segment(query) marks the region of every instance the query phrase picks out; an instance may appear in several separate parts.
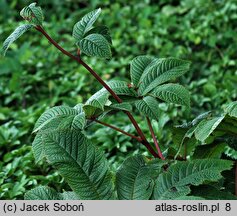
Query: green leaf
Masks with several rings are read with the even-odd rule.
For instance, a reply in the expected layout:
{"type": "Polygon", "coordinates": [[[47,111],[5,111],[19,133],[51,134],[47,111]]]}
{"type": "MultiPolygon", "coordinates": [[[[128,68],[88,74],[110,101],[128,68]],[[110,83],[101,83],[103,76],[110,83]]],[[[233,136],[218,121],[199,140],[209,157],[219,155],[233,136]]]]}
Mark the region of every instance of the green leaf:
{"type": "Polygon", "coordinates": [[[203,145],[197,146],[193,155],[194,160],[195,159],[214,158],[220,158],[222,154],[225,150],[225,147],[228,145],[225,143],[213,143],[215,144],[203,145]]]}
{"type": "Polygon", "coordinates": [[[12,34],[4,41],[2,50],[2,54],[5,55],[7,50],[8,50],[9,46],[15,41],[22,35],[27,31],[33,27],[31,24],[26,24],[22,25],[16,28],[12,34]]]}
{"type": "Polygon", "coordinates": [[[111,46],[112,44],[112,37],[111,39],[109,28],[106,26],[98,26],[96,27],[95,27],[86,33],[85,36],[95,33],[102,35],[109,43],[111,46]]]}
{"type": "Polygon", "coordinates": [[[224,110],[229,116],[237,118],[237,101],[233,102],[232,102],[227,105],[224,109],[224,110]]]}
{"type": "Polygon", "coordinates": [[[141,78],[141,85],[140,85],[138,90],[139,94],[144,95],[145,95],[157,86],[170,80],[172,80],[182,75],[188,71],[190,66],[190,62],[188,61],[183,60],[175,58],[165,58],[163,59],[158,59],[155,64],[154,64],[146,70],[143,74],[141,78]]]}
{"type": "Polygon", "coordinates": [[[61,194],[56,192],[54,189],[44,186],[39,186],[27,192],[24,197],[25,200],[61,200],[62,198],[61,194]]]}
{"type": "Polygon", "coordinates": [[[214,182],[219,180],[222,177],[220,173],[225,170],[231,170],[232,162],[227,160],[213,159],[204,159],[198,160],[199,159],[188,162],[189,161],[183,162],[178,162],[175,164],[170,166],[166,172],[160,174],[155,184],[153,195],[153,199],[176,199],[179,197],[185,196],[191,192],[190,185],[194,185],[196,186],[208,181],[214,182]]]}
{"type": "Polygon", "coordinates": [[[135,103],[136,108],[143,114],[146,116],[151,117],[149,118],[156,119],[158,121],[160,116],[159,115],[159,104],[157,100],[153,97],[149,96],[147,96],[143,98],[143,99],[136,102],[135,103]]]}
{"type": "Polygon", "coordinates": [[[77,44],[82,52],[89,56],[95,56],[97,57],[110,59],[112,56],[110,45],[104,36],[95,33],[87,36],[77,43],[77,44]]]}
{"type": "Polygon", "coordinates": [[[153,60],[154,58],[147,56],[139,56],[135,58],[131,61],[130,68],[130,72],[131,80],[135,87],[137,87],[140,81],[141,76],[146,68],[148,67],[153,60]]]}
{"type": "Polygon", "coordinates": [[[174,199],[177,200],[206,200],[202,197],[198,196],[181,196],[177,198],[174,199]]]}
{"type": "Polygon", "coordinates": [[[236,200],[237,198],[236,196],[228,192],[219,190],[216,188],[210,185],[200,185],[202,186],[194,187],[192,190],[192,194],[196,196],[200,196],[208,200],[236,200]]]}
{"type": "Polygon", "coordinates": [[[27,191],[24,197],[25,200],[79,200],[79,197],[73,192],[67,192],[59,193],[57,192],[53,189],[49,187],[45,186],[39,186],[29,191],[27,191]]]}
{"type": "Polygon", "coordinates": [[[222,117],[215,117],[211,119],[205,119],[200,122],[197,126],[195,130],[195,135],[196,139],[201,141],[204,142],[217,127],[222,121],[223,120],[225,116],[220,116],[222,117]]]}
{"type": "Polygon", "coordinates": [[[80,109],[79,111],[77,108],[73,108],[66,106],[58,106],[51,108],[43,113],[37,121],[34,128],[33,132],[36,132],[42,129],[50,123],[53,129],[55,127],[60,128],[68,128],[79,129],[83,129],[85,125],[85,115],[83,111],[80,109]]]}
{"type": "Polygon", "coordinates": [[[150,175],[150,171],[151,167],[146,163],[144,156],[138,155],[139,156],[134,156],[127,159],[126,159],[118,170],[116,176],[116,181],[118,198],[121,200],[145,200],[149,199],[151,195],[153,190],[154,182],[150,175]]]}
{"type": "Polygon", "coordinates": [[[108,107],[111,108],[115,110],[116,110],[131,111],[132,109],[132,105],[130,103],[124,102],[125,103],[120,103],[112,104],[108,107]]]}
{"type": "Polygon", "coordinates": [[[226,146],[225,151],[224,153],[226,153],[224,154],[231,158],[235,160],[237,160],[237,151],[234,149],[228,146],[226,146]]]}
{"type": "MultiPolygon", "coordinates": [[[[104,111],[104,106],[105,108],[106,103],[108,103],[108,99],[110,95],[110,93],[104,88],[103,88],[97,92],[88,99],[83,107],[87,117],[90,117],[101,111],[104,111]]],[[[124,95],[131,96],[135,96],[136,94],[133,89],[129,88],[126,82],[117,80],[115,80],[107,83],[108,86],[118,95],[124,95]]]]}
{"type": "Polygon", "coordinates": [[[33,142],[32,144],[32,148],[36,162],[37,163],[45,157],[44,144],[44,140],[42,138],[42,133],[37,133],[36,137],[35,137],[33,142]]]}
{"type": "Polygon", "coordinates": [[[153,96],[165,101],[165,102],[176,103],[174,104],[184,105],[188,107],[190,107],[190,95],[188,90],[182,86],[178,84],[174,84],[170,83],[171,84],[164,84],[155,88],[150,94],[153,96]]]}
{"type": "Polygon", "coordinates": [[[45,151],[46,157],[50,164],[54,166],[67,182],[75,193],[82,199],[100,200],[107,199],[114,199],[114,192],[112,180],[112,176],[110,172],[108,167],[108,163],[102,151],[96,148],[94,144],[89,141],[80,131],[70,130],[62,130],[42,134],[45,142],[45,151]]]}
{"type": "Polygon", "coordinates": [[[36,3],[34,3],[30,4],[30,5],[23,8],[20,13],[21,16],[30,23],[34,25],[42,25],[43,20],[44,18],[43,13],[41,9],[41,7],[37,6],[36,7],[36,3]]]}
{"type": "Polygon", "coordinates": [[[73,30],[73,34],[72,34],[74,38],[78,41],[82,40],[86,32],[88,32],[92,27],[92,26],[99,16],[101,12],[101,10],[100,8],[93,11],[92,11],[84,16],[81,20],[74,25],[73,30]]]}

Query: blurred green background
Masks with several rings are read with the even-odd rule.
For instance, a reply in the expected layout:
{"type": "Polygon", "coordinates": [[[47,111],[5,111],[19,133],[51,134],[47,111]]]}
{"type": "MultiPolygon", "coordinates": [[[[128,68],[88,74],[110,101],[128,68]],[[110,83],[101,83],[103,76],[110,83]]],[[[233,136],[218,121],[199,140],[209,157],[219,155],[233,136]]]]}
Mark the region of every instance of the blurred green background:
{"type": "MultiPolygon", "coordinates": [[[[98,7],[102,7],[102,13],[97,23],[106,25],[110,28],[113,41],[113,58],[109,61],[93,58],[84,57],[85,61],[97,71],[105,80],[116,79],[129,81],[129,62],[138,55],[146,54],[158,57],[174,56],[192,61],[191,71],[179,80],[183,84],[191,91],[191,111],[186,113],[185,109],[160,103],[160,119],[158,123],[154,122],[156,134],[162,146],[172,145],[172,132],[169,126],[186,122],[195,116],[205,111],[220,109],[223,104],[235,100],[237,96],[237,72],[236,67],[237,51],[237,0],[178,0],[140,1],[130,0],[104,1],[94,0],[88,1],[70,0],[60,1],[56,0],[46,1],[37,1],[44,11],[45,17],[44,26],[48,33],[66,49],[74,54],[77,50],[71,35],[73,26],[84,14],[98,7]]],[[[73,106],[80,102],[84,102],[101,87],[84,69],[60,53],[52,46],[37,31],[30,31],[12,45],[5,58],[0,57],[0,199],[23,199],[24,192],[39,184],[48,185],[60,191],[69,188],[62,178],[45,161],[35,164],[31,146],[34,135],[31,133],[35,122],[46,108],[62,104],[73,106]]],[[[147,151],[129,138],[111,130],[95,124],[87,133],[105,152],[107,157],[113,165],[112,170],[120,165],[126,155],[147,151]]],[[[14,1],[0,0],[0,43],[19,25],[24,22],[18,12],[32,1],[12,0],[14,1]]],[[[107,122],[119,126],[123,129],[132,133],[136,132],[125,115],[119,114],[108,117],[107,122]]],[[[150,140],[150,136],[147,127],[142,118],[135,112],[136,118],[150,140]]]]}

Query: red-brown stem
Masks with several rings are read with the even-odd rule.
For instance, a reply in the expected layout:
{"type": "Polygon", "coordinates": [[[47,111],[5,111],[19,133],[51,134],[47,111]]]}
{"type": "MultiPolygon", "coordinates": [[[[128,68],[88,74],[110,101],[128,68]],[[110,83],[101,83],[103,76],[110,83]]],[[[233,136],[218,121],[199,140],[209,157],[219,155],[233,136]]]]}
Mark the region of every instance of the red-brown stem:
{"type": "Polygon", "coordinates": [[[146,117],[149,128],[154,142],[156,148],[159,156],[162,160],[166,160],[165,159],[161,151],[157,140],[155,136],[154,131],[152,127],[152,125],[150,119],[147,117],[146,117]]]}
{"type": "MultiPolygon", "coordinates": [[[[51,44],[52,44],[59,50],[64,54],[72,59],[76,61],[88,70],[104,87],[112,96],[118,103],[122,103],[122,100],[101,78],[93,69],[82,60],[81,61],[80,57],[75,56],[68,52],[64,49],[55,41],[49,36],[41,26],[36,26],[35,28],[45,36],[51,44]]],[[[136,129],[138,133],[142,140],[141,143],[146,146],[146,147],[149,151],[154,157],[158,157],[157,153],[154,150],[146,139],[144,135],[136,121],[130,112],[126,111],[125,112],[128,116],[130,120],[136,129]]]]}
{"type": "Polygon", "coordinates": [[[98,120],[93,120],[96,122],[100,124],[111,128],[124,134],[132,138],[137,140],[137,141],[141,142],[143,140],[139,137],[135,136],[120,129],[114,126],[98,120]]]}

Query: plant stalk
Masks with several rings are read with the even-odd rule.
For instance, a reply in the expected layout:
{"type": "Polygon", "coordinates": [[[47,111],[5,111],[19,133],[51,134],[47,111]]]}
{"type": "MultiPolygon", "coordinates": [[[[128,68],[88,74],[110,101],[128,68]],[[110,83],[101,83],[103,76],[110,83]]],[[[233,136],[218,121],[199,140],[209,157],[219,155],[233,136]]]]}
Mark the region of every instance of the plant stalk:
{"type": "Polygon", "coordinates": [[[137,140],[137,141],[141,142],[143,140],[139,137],[138,137],[126,132],[127,131],[124,131],[114,126],[101,121],[95,119],[94,121],[100,124],[111,128],[124,134],[132,138],[137,140]]]}
{"type": "Polygon", "coordinates": [[[154,142],[156,148],[159,156],[162,160],[166,160],[165,159],[161,151],[157,140],[155,136],[154,130],[153,130],[151,122],[149,118],[147,117],[146,117],[149,128],[154,142]]]}
{"type": "MultiPolygon", "coordinates": [[[[88,70],[103,86],[112,96],[118,103],[122,103],[122,99],[106,84],[96,72],[79,57],[73,55],[64,49],[55,41],[49,36],[41,26],[36,26],[35,29],[42,33],[48,40],[51,44],[52,44],[65,55],[76,61],[88,70]]],[[[154,150],[150,145],[145,136],[141,130],[138,124],[130,112],[126,111],[124,111],[127,115],[132,123],[133,124],[142,140],[139,142],[141,143],[146,146],[146,147],[152,155],[156,158],[158,157],[157,153],[154,150]]]]}

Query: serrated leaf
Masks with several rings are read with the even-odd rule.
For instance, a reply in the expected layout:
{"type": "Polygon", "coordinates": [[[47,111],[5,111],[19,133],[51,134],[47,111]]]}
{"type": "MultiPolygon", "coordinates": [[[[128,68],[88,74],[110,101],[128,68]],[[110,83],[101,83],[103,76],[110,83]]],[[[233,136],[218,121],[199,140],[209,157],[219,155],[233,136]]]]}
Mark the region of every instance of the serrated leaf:
{"type": "Polygon", "coordinates": [[[95,27],[86,33],[85,36],[95,33],[100,34],[108,41],[111,46],[112,44],[112,37],[111,39],[109,28],[106,26],[98,26],[96,27],[95,27]]]}
{"type": "Polygon", "coordinates": [[[131,61],[130,68],[130,72],[131,80],[135,87],[137,87],[140,81],[141,76],[146,68],[148,67],[154,58],[147,56],[139,56],[135,58],[131,61]]]}
{"type": "Polygon", "coordinates": [[[24,197],[25,200],[61,200],[62,198],[61,194],[56,192],[55,190],[49,187],[45,186],[39,186],[27,192],[24,197]]]}
{"type": "Polygon", "coordinates": [[[224,151],[225,155],[226,155],[231,158],[235,160],[237,160],[237,151],[232,148],[228,146],[225,147],[225,153],[224,151]]]}
{"type": "Polygon", "coordinates": [[[237,118],[237,101],[233,102],[232,102],[227,105],[224,109],[224,110],[229,116],[237,118]]]}
{"type": "Polygon", "coordinates": [[[174,103],[180,105],[184,105],[188,107],[190,107],[190,95],[188,90],[184,87],[178,84],[174,84],[170,83],[171,84],[164,84],[156,87],[150,94],[151,95],[165,101],[166,102],[174,103]]]}
{"type": "Polygon", "coordinates": [[[189,187],[192,185],[198,186],[206,181],[210,181],[214,182],[217,181],[222,177],[220,173],[225,170],[231,170],[232,162],[227,160],[213,159],[200,159],[202,160],[197,160],[182,162],[178,162],[175,164],[170,166],[166,172],[160,174],[155,184],[153,195],[153,199],[176,199],[180,197],[188,195],[191,191],[189,187]]]}
{"type": "Polygon", "coordinates": [[[225,147],[228,145],[225,143],[212,143],[214,144],[204,145],[197,146],[194,152],[193,157],[195,159],[213,158],[220,158],[222,154],[225,150],[225,147]]]}
{"type": "Polygon", "coordinates": [[[194,187],[192,190],[192,194],[194,194],[196,196],[200,196],[208,200],[236,200],[237,198],[237,197],[232,194],[228,192],[219,190],[216,188],[210,185],[200,185],[202,186],[194,187]]]}
{"type": "Polygon", "coordinates": [[[170,80],[172,80],[182,75],[188,71],[190,66],[190,62],[188,61],[183,60],[175,58],[164,58],[162,59],[157,59],[156,64],[154,64],[146,70],[143,74],[141,78],[141,85],[140,85],[138,90],[139,94],[144,95],[145,95],[153,89],[159,85],[164,83],[170,80]]]}
{"type": "Polygon", "coordinates": [[[22,25],[16,28],[12,34],[4,41],[2,50],[2,54],[5,55],[6,53],[6,52],[12,43],[15,41],[22,35],[27,31],[33,27],[31,24],[26,24],[22,25]]]}
{"type": "Polygon", "coordinates": [[[73,192],[67,192],[59,193],[57,192],[53,189],[49,187],[45,186],[39,186],[29,191],[27,191],[24,197],[25,200],[79,200],[79,197],[73,192]]]}
{"type": "Polygon", "coordinates": [[[34,156],[36,163],[37,163],[45,157],[44,146],[44,142],[42,138],[42,134],[40,133],[38,133],[34,139],[33,143],[32,144],[32,148],[34,156]]]}
{"type": "Polygon", "coordinates": [[[105,37],[99,34],[94,33],[87,36],[77,43],[77,44],[80,48],[81,52],[82,52],[89,56],[95,56],[97,57],[110,59],[112,56],[110,45],[106,39],[105,38],[105,37]]]}
{"type": "Polygon", "coordinates": [[[126,159],[118,170],[116,176],[116,181],[118,198],[121,200],[144,200],[149,199],[152,193],[154,182],[150,175],[148,174],[150,173],[149,169],[151,168],[146,162],[144,156],[138,155],[139,156],[134,156],[127,159],[126,159]]]}
{"type": "Polygon", "coordinates": [[[75,193],[82,199],[88,199],[92,200],[96,199],[100,200],[107,199],[113,199],[114,195],[112,179],[112,175],[109,170],[107,161],[102,151],[96,148],[80,131],[71,130],[65,130],[61,131],[56,131],[42,134],[45,141],[45,151],[46,157],[50,164],[55,167],[58,171],[64,178],[70,186],[75,193]]]}
{"type": "Polygon", "coordinates": [[[52,128],[55,127],[63,129],[64,128],[83,129],[85,125],[85,115],[80,108],[80,110],[76,109],[78,108],[73,108],[66,106],[56,106],[44,112],[37,121],[34,128],[33,132],[36,132],[42,129],[50,123],[52,126],[52,128]]]}
{"type": "Polygon", "coordinates": [[[34,25],[42,25],[43,20],[44,18],[43,13],[41,9],[41,7],[37,6],[36,7],[36,3],[34,3],[30,4],[30,5],[23,8],[20,13],[21,16],[30,23],[34,25]]]}
{"type": "Polygon", "coordinates": [[[92,26],[99,16],[101,12],[101,10],[100,8],[90,12],[83,17],[82,18],[81,20],[74,25],[73,30],[73,34],[72,34],[74,38],[78,41],[82,40],[86,32],[88,32],[92,27],[92,26]]]}
{"type": "Polygon", "coordinates": [[[115,110],[119,110],[128,111],[130,112],[132,109],[132,105],[130,103],[124,102],[126,103],[120,103],[112,104],[108,107],[113,109],[115,110]]]}
{"type": "Polygon", "coordinates": [[[224,118],[226,116],[223,116],[219,117],[215,117],[211,119],[205,119],[200,122],[197,126],[195,130],[195,135],[196,139],[201,141],[204,142],[209,136],[217,127],[221,122],[224,118]]]}
{"type": "MultiPolygon", "coordinates": [[[[83,107],[87,117],[90,117],[101,111],[104,111],[104,108],[107,102],[110,95],[110,93],[104,88],[103,88],[97,92],[88,99],[83,107]]],[[[135,96],[136,94],[133,89],[129,88],[126,82],[117,80],[115,80],[107,83],[108,86],[118,95],[124,95],[131,96],[135,96]]]]}
{"type": "Polygon", "coordinates": [[[149,96],[147,96],[142,99],[136,102],[135,103],[136,108],[143,114],[146,116],[151,117],[149,118],[156,119],[158,122],[160,115],[159,108],[159,104],[157,100],[153,97],[149,96]]]}

